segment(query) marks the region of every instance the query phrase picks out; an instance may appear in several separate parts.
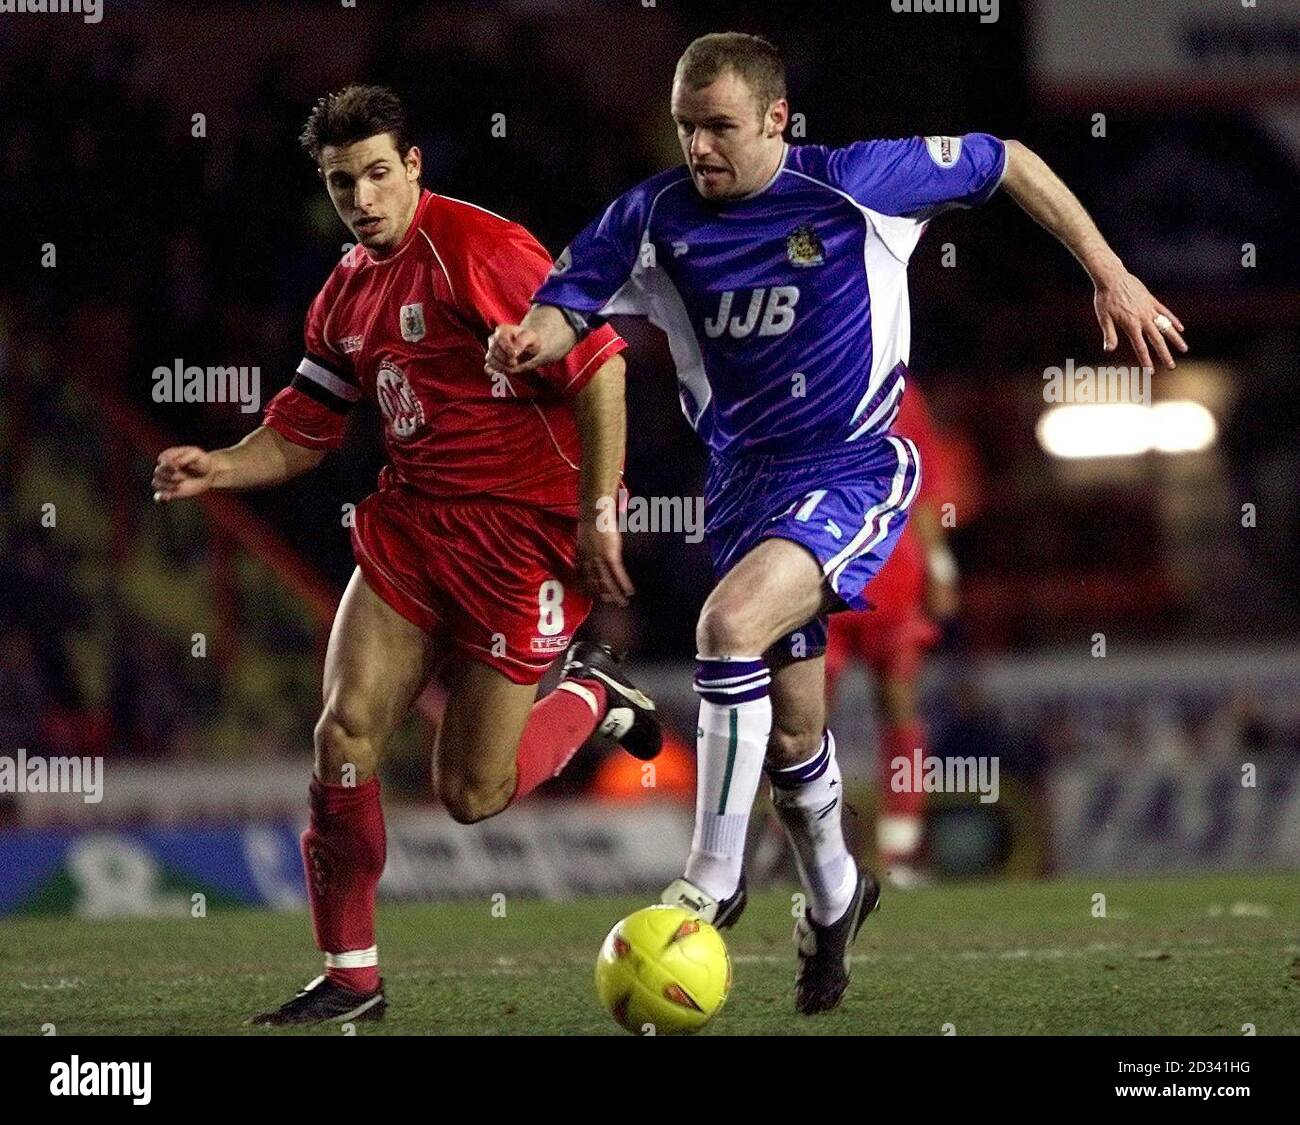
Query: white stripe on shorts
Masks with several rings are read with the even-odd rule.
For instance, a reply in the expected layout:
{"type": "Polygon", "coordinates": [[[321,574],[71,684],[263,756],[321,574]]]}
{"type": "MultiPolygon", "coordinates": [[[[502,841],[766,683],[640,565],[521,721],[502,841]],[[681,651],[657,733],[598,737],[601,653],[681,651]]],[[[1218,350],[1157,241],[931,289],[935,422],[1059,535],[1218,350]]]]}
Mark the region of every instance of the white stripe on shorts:
{"type": "Polygon", "coordinates": [[[826,564],[823,569],[834,591],[838,593],[838,584],[843,572],[854,559],[869,551],[887,535],[894,516],[909,507],[919,486],[920,472],[914,472],[912,484],[904,500],[903,490],[908,468],[920,460],[914,445],[908,438],[900,439],[891,435],[885,438],[896,450],[899,461],[887,497],[867,511],[862,528],[847,545],[826,564]]]}

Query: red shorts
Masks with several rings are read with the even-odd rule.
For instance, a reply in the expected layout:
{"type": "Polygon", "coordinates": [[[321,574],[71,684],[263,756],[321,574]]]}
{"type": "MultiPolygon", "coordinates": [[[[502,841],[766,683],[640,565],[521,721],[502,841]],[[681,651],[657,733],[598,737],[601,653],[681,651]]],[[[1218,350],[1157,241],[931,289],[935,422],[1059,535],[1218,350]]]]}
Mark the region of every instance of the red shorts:
{"type": "Polygon", "coordinates": [[[428,633],[448,637],[465,656],[495,668],[515,683],[536,684],[556,657],[563,653],[593,604],[580,587],[576,566],[576,520],[526,505],[490,500],[445,501],[428,498],[398,484],[369,495],[356,509],[352,540],[354,556],[367,583],[391,608],[428,633]]]}
{"type": "Polygon", "coordinates": [[[941,635],[939,628],[916,603],[891,610],[834,614],[831,618],[826,658],[828,679],[833,680],[853,660],[864,662],[877,676],[910,680],[919,673],[926,652],[936,644],[941,635]]]}

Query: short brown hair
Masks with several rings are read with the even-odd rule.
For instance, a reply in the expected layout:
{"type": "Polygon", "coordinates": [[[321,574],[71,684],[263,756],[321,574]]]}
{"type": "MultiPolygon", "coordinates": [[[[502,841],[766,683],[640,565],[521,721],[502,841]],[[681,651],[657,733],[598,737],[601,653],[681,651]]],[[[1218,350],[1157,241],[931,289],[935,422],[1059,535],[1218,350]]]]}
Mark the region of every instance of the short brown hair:
{"type": "Polygon", "coordinates": [[[399,156],[404,159],[411,146],[408,136],[405,110],[397,94],[385,86],[353,84],[317,100],[310,114],[299,141],[318,163],[322,149],[327,145],[342,146],[383,133],[391,134],[399,156]]]}
{"type": "Polygon", "coordinates": [[[769,41],[759,36],[738,32],[709,33],[696,39],[687,48],[677,63],[676,78],[693,89],[699,89],[711,83],[729,69],[746,82],[757,98],[761,115],[775,101],[786,97],[785,67],[777,48],[769,41]]]}

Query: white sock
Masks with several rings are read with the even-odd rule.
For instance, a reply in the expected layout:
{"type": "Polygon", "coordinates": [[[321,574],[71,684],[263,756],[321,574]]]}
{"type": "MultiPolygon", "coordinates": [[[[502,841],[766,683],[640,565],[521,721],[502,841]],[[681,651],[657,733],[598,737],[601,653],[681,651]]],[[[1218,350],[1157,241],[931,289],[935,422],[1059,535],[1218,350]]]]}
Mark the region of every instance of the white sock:
{"type": "Polygon", "coordinates": [[[742,869],[748,822],[762,771],[771,726],[770,671],[760,658],[724,657],[699,660],[694,688],[701,697],[697,738],[697,782],[695,831],[684,877],[715,899],[723,900],[736,892],[742,869]]]}
{"type": "Polygon", "coordinates": [[[841,917],[850,904],[857,885],[857,866],[845,845],[841,822],[843,787],[832,733],[826,729],[817,752],[805,763],[782,769],[768,769],[773,805],[794,850],[801,882],[809,898],[809,910],[819,923],[826,924],[841,917]]]}

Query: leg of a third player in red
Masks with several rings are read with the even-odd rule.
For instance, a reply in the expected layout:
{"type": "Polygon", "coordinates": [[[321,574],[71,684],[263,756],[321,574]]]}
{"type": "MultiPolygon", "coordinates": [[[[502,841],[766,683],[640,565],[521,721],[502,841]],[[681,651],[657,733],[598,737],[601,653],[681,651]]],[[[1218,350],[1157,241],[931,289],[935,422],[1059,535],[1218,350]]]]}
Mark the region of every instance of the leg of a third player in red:
{"type": "Polygon", "coordinates": [[[565,679],[542,700],[536,701],[537,683],[515,683],[499,670],[460,655],[452,672],[448,703],[439,735],[435,773],[437,793],[450,814],[461,823],[471,823],[494,815],[558,774],[594,731],[606,709],[606,688],[598,681],[565,679]]]}
{"type": "Polygon", "coordinates": [[[892,764],[901,757],[910,764],[915,750],[926,753],[926,729],[917,712],[915,677],[877,669],[876,681],[877,711],[880,730],[880,781],[881,807],[877,822],[877,846],[882,866],[887,870],[902,869],[897,876],[912,875],[922,838],[925,794],[908,787],[903,791],[897,791],[892,783],[897,774],[892,764]]]}

